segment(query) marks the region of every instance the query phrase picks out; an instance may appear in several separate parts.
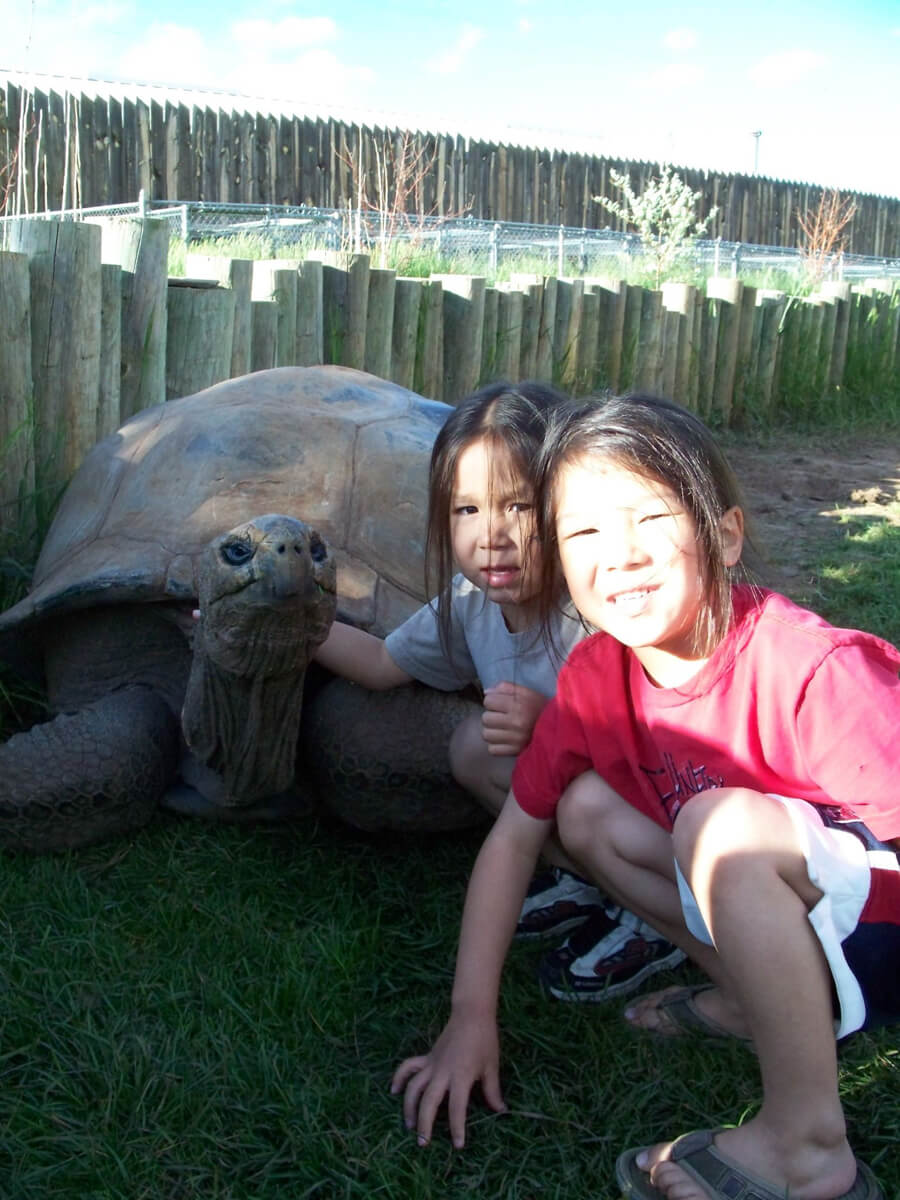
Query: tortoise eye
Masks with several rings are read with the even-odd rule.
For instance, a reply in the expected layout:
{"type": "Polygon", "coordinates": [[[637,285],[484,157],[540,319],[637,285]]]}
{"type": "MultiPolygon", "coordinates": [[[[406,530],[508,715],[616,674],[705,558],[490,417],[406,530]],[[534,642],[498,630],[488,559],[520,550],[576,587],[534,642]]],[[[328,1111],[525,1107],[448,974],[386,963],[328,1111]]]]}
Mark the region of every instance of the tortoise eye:
{"type": "Polygon", "coordinates": [[[221,556],[226,563],[237,566],[242,565],[249,561],[253,556],[253,546],[247,541],[240,541],[236,540],[224,544],[221,549],[221,556]]]}
{"type": "Polygon", "coordinates": [[[324,541],[317,534],[313,533],[310,537],[310,554],[314,563],[321,563],[325,561],[328,555],[327,547],[324,541]]]}

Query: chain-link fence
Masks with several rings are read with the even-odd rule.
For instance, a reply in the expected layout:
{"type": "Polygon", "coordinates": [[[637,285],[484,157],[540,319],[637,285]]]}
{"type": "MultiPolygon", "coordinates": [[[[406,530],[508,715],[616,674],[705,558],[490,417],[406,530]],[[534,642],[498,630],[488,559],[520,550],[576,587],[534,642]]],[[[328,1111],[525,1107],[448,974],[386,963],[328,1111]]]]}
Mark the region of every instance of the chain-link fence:
{"type": "MultiPolygon", "coordinates": [[[[78,219],[151,217],[169,222],[173,237],[186,243],[233,241],[235,256],[239,256],[243,237],[252,242],[255,257],[301,257],[313,250],[372,252],[379,261],[413,274],[412,260],[419,259],[418,273],[441,270],[483,274],[496,281],[520,273],[631,278],[653,261],[638,235],[617,231],[426,216],[371,211],[320,209],[311,207],[140,200],[132,204],[0,218],[0,245],[6,246],[6,231],[12,221],[26,219],[78,219]]],[[[764,281],[766,275],[780,273],[799,278],[809,275],[809,258],[801,250],[696,238],[683,251],[680,262],[699,276],[753,276],[764,281]]],[[[819,262],[818,278],[856,282],[869,278],[900,279],[900,260],[836,253],[819,262]]]]}

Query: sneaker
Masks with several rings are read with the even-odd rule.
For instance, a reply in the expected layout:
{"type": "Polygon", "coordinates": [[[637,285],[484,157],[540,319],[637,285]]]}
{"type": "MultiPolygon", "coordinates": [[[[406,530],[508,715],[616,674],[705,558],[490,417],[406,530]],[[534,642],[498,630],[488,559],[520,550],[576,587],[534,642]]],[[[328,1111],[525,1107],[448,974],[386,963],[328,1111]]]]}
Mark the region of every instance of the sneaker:
{"type": "Polygon", "coordinates": [[[599,910],[603,911],[605,901],[603,896],[593,884],[561,868],[553,868],[535,876],[528,890],[520,915],[515,936],[521,939],[534,939],[553,934],[564,933],[582,924],[599,910]]]}
{"type": "Polygon", "coordinates": [[[625,909],[596,913],[571,934],[563,946],[544,955],[539,965],[539,978],[542,985],[551,995],[562,1000],[602,1002],[627,994],[637,989],[643,981],[656,972],[679,965],[686,957],[683,951],[662,938],[653,928],[625,909]]]}

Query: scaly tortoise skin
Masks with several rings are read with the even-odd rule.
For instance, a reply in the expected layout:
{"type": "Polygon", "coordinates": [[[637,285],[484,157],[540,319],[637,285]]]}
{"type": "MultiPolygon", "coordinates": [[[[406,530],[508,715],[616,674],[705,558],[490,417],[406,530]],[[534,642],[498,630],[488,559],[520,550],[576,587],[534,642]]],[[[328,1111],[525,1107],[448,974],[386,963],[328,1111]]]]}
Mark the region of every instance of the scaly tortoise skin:
{"type": "Polygon", "coordinates": [[[324,366],[258,372],[142,412],[92,450],[70,484],[46,538],[28,596],[0,617],[0,647],[41,663],[53,719],[0,745],[0,847],[38,852],[64,849],[128,833],[146,823],[161,803],[225,820],[303,811],[317,801],[362,829],[452,829],[475,823],[481,810],[450,778],[445,753],[451,730],[474,702],[415,685],[390,693],[370,693],[338,679],[327,682],[306,699],[302,756],[297,753],[305,668],[335,615],[383,636],[421,604],[428,465],[433,439],[451,409],[360,371],[324,366]]]}

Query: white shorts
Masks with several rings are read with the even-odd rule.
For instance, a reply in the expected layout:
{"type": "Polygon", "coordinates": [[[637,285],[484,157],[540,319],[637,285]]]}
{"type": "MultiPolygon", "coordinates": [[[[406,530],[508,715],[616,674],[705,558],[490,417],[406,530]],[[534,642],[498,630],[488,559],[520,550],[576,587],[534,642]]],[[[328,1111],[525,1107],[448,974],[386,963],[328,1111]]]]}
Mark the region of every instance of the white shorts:
{"type": "MultiPolygon", "coordinates": [[[[810,880],[822,891],[823,896],[807,916],[821,944],[832,975],[840,1014],[835,1023],[836,1036],[841,1038],[867,1025],[867,999],[863,987],[847,961],[844,945],[857,928],[870,893],[873,869],[888,869],[900,873],[900,863],[895,851],[879,842],[858,822],[843,828],[829,825],[816,807],[802,800],[772,796],[781,803],[790,817],[804,855],[810,880]]],[[[683,913],[689,932],[700,941],[710,945],[714,943],[690,887],[676,863],[677,879],[683,913]]],[[[900,934],[899,923],[889,930],[892,944],[900,934]]]]}

